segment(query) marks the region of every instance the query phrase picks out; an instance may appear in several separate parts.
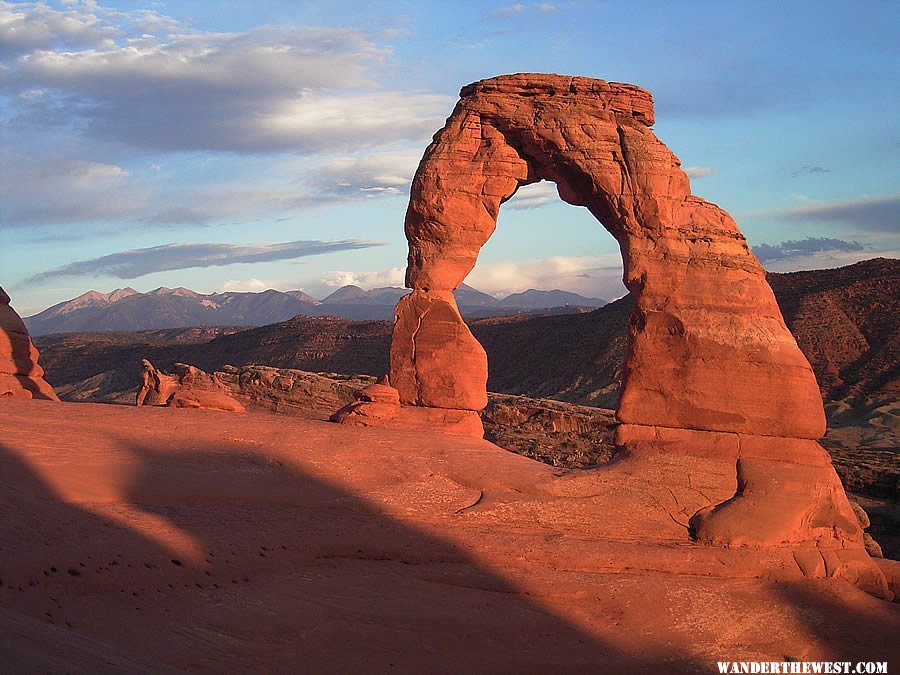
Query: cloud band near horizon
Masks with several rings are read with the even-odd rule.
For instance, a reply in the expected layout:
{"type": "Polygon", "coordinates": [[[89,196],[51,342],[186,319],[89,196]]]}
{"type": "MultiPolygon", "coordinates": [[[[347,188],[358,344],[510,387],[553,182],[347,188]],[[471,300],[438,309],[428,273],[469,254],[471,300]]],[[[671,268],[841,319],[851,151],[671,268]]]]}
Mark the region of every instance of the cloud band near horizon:
{"type": "Polygon", "coordinates": [[[351,239],[336,241],[302,240],[271,244],[251,244],[241,245],[222,243],[204,243],[170,244],[140,249],[127,250],[91,259],[78,261],[34,275],[26,280],[25,284],[39,283],[54,278],[68,276],[111,276],[121,279],[134,279],[151,273],[192,268],[202,268],[243,263],[256,263],[286,260],[350,250],[382,246],[384,242],[351,239]]]}
{"type": "Polygon", "coordinates": [[[864,251],[865,247],[858,242],[824,237],[809,237],[802,240],[789,240],[773,245],[765,243],[752,247],[752,251],[762,263],[828,252],[855,252],[864,251]]]}

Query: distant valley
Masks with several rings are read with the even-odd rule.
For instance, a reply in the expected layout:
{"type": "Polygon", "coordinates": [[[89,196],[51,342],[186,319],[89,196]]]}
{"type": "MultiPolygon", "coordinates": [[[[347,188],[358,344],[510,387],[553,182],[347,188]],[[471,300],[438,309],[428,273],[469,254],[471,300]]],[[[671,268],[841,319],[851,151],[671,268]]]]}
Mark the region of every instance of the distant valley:
{"type": "MultiPolygon", "coordinates": [[[[331,316],[354,320],[391,320],[395,304],[410,289],[387,287],[368,290],[347,284],[319,301],[302,291],[227,292],[210,294],[201,294],[185,288],[160,288],[143,294],[131,288],[117,289],[109,293],[90,291],[68,301],[62,302],[24,320],[31,335],[103,331],[132,331],[199,326],[260,326],[285,321],[297,316],[331,316]]],[[[499,299],[464,284],[454,293],[462,314],[467,318],[524,314],[566,314],[581,313],[606,305],[607,301],[560,290],[529,290],[499,299]]]]}

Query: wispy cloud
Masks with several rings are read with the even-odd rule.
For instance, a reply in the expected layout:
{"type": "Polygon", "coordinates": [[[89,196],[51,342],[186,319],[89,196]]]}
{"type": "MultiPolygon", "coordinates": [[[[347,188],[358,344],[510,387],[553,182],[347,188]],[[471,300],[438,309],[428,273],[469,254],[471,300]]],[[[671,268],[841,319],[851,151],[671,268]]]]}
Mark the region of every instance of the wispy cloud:
{"type": "Polygon", "coordinates": [[[779,209],[771,209],[749,212],[742,215],[748,218],[780,218],[788,221],[840,225],[862,232],[896,234],[900,229],[900,195],[882,195],[827,202],[807,203],[802,206],[779,209]]]}
{"type": "Polygon", "coordinates": [[[422,150],[416,149],[398,151],[369,153],[365,155],[355,155],[337,158],[329,161],[316,172],[315,186],[323,192],[350,198],[367,197],[407,193],[414,173],[422,155],[422,150]]]}
{"type": "Polygon", "coordinates": [[[805,165],[791,173],[794,178],[803,175],[810,175],[830,173],[831,170],[821,166],[815,165],[805,165]]]}
{"type": "Polygon", "coordinates": [[[16,171],[4,171],[0,187],[0,227],[37,224],[61,219],[68,222],[115,219],[125,216],[131,209],[144,207],[147,197],[146,191],[138,187],[134,178],[127,170],[115,164],[92,161],[61,159],[42,161],[33,157],[17,157],[3,148],[0,152],[0,162],[5,166],[16,167],[16,171]]]}
{"type": "Polygon", "coordinates": [[[531,288],[548,290],[560,289],[578,293],[585,296],[609,299],[619,297],[627,292],[622,283],[622,263],[618,253],[598,256],[554,256],[537,260],[505,261],[478,264],[466,279],[466,283],[482,291],[499,296],[503,296],[531,288]]]}
{"type": "Polygon", "coordinates": [[[502,17],[516,16],[524,13],[527,8],[525,4],[519,3],[509,5],[498,8],[494,11],[494,15],[502,17]]]}
{"type": "Polygon", "coordinates": [[[256,244],[240,245],[220,243],[204,243],[170,244],[148,248],[123,251],[92,259],[75,262],[32,276],[25,284],[42,282],[53,278],[69,276],[111,276],[123,279],[131,279],[157,272],[193,268],[224,266],[240,263],[257,263],[291,259],[383,245],[382,242],[355,240],[336,241],[299,241],[271,244],[256,244]]]}
{"type": "Polygon", "coordinates": [[[788,240],[775,245],[765,244],[765,243],[752,247],[753,252],[762,263],[789,258],[795,258],[815,253],[836,251],[849,252],[864,251],[865,247],[858,242],[824,237],[809,237],[802,240],[788,240]]]}
{"type": "Polygon", "coordinates": [[[554,200],[559,200],[555,183],[545,181],[539,182],[521,187],[511,199],[503,205],[503,209],[524,210],[537,208],[547,204],[554,200]]]}
{"type": "Polygon", "coordinates": [[[687,166],[682,169],[690,178],[698,178],[711,175],[715,173],[715,169],[707,166],[687,166]]]}

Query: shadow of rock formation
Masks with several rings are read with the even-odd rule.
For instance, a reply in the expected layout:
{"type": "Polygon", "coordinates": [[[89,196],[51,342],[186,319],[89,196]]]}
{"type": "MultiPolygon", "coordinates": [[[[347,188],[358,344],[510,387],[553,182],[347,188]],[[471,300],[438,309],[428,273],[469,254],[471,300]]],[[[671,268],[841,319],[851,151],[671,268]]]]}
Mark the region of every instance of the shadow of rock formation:
{"type": "Polygon", "coordinates": [[[4,666],[32,671],[37,663],[50,669],[93,670],[97,663],[119,671],[174,669],[333,672],[433,672],[437,671],[504,672],[589,671],[599,664],[613,672],[693,672],[698,665],[670,645],[637,656],[619,651],[531,600],[507,580],[485,568],[459,548],[390,517],[354,496],[245,445],[158,448],[127,442],[122,446],[137,462],[112,512],[133,505],[117,520],[97,515],[84,506],[64,502],[12,449],[0,446],[0,524],[1,624],[10,624],[18,644],[4,666]],[[199,557],[182,556],[160,536],[160,521],[197,544],[199,557]]]}

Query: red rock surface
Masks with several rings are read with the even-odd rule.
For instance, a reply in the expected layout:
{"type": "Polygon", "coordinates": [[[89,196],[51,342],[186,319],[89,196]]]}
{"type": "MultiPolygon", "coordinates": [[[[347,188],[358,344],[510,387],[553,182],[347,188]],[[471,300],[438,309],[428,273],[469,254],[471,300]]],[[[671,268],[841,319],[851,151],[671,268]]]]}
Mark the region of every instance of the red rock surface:
{"type": "Polygon", "coordinates": [[[703,545],[685,539],[687,517],[695,508],[727,498],[735,486],[716,483],[717,459],[659,452],[655,470],[634,471],[634,456],[593,471],[561,471],[498,449],[485,441],[436,433],[347,427],[280,415],[10,400],[0,401],[0,578],[0,652],[7,672],[501,672],[708,672],[718,660],[896,661],[899,607],[864,594],[843,578],[805,578],[791,549],[722,548],[703,545]]]}
{"type": "Polygon", "coordinates": [[[376,383],[354,392],[354,398],[359,401],[368,402],[373,402],[397,405],[400,404],[399,392],[390,385],[382,383],[376,383]]]}
{"type": "Polygon", "coordinates": [[[358,426],[372,426],[406,430],[432,429],[446,434],[470,436],[481,439],[484,435],[484,429],[480,416],[476,411],[435,407],[401,405],[399,392],[390,385],[377,383],[368,386],[354,393],[354,400],[333,414],[329,419],[333,422],[358,426]]]}
{"type": "Polygon", "coordinates": [[[326,420],[337,409],[353,400],[354,392],[370,384],[374,378],[365,376],[353,377],[305,372],[300,370],[252,365],[239,368],[228,366],[213,374],[218,382],[227,389],[229,395],[242,402],[248,410],[294,415],[313,419],[326,420]]]}
{"type": "Polygon", "coordinates": [[[391,349],[391,379],[400,393],[401,401],[406,404],[444,408],[479,410],[486,406],[487,355],[461,317],[451,292],[425,292],[418,289],[400,300],[397,306],[391,349]]]}
{"type": "Polygon", "coordinates": [[[136,402],[138,407],[142,405],[163,406],[237,412],[245,412],[244,406],[230,395],[228,388],[220,382],[215,374],[211,375],[192,365],[176,363],[171,374],[167,374],[154,368],[148,360],[143,359],[142,386],[138,393],[136,402]]]}
{"type": "Polygon", "coordinates": [[[7,396],[59,400],[52,388],[44,379],[44,371],[38,363],[39,354],[32,342],[25,326],[18,314],[10,305],[10,297],[0,287],[0,397],[7,396]]]}

